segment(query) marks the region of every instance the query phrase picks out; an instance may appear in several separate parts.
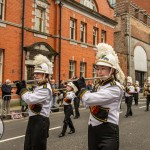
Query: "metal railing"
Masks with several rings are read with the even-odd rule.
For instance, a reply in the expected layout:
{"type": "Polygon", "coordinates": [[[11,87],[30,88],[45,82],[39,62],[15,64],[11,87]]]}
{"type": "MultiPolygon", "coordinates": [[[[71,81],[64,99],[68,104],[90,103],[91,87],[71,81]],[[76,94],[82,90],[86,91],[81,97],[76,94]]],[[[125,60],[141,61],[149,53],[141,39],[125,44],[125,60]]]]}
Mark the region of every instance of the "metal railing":
{"type": "MultiPolygon", "coordinates": [[[[14,111],[10,109],[11,107],[10,108],[11,104],[12,100],[11,101],[12,97],[17,96],[18,98],[18,95],[16,94],[12,94],[10,95],[6,95],[3,97],[1,97],[0,108],[0,116],[3,117],[7,117],[5,116],[10,117],[13,119],[17,119],[22,118],[22,113],[27,113],[25,112],[20,112],[22,111],[16,112],[16,110],[14,111]],[[4,100],[7,96],[9,98],[7,99],[11,99],[9,100],[4,100]]],[[[20,109],[21,111],[21,108],[20,109]]]]}

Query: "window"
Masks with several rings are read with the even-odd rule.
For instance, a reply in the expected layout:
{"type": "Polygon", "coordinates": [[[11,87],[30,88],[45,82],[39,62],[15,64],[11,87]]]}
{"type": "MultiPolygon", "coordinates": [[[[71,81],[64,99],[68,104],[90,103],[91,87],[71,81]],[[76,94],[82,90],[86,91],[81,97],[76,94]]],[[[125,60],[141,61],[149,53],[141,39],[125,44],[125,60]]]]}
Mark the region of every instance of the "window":
{"type": "Polygon", "coordinates": [[[106,31],[102,30],[101,33],[101,41],[102,43],[106,43],[106,31]]]}
{"type": "Polygon", "coordinates": [[[94,27],[93,30],[93,45],[97,45],[98,39],[98,28],[94,27]]]}
{"type": "Polygon", "coordinates": [[[2,74],[3,62],[3,51],[4,50],[0,49],[0,81],[2,84],[2,74]]]}
{"type": "MultiPolygon", "coordinates": [[[[97,77],[97,73],[95,67],[94,68],[95,64],[93,64],[93,69],[92,73],[93,77],[97,77]]],[[[96,79],[94,79],[93,83],[95,83],[96,79]]]]}
{"type": "Polygon", "coordinates": [[[36,10],[35,23],[35,29],[41,32],[45,32],[45,20],[46,22],[45,17],[45,9],[41,7],[37,6],[36,10]]]}
{"type": "Polygon", "coordinates": [[[5,6],[4,8],[5,4],[5,2],[4,4],[5,0],[0,0],[0,19],[4,20],[2,19],[4,19],[4,10],[5,6]]]}
{"type": "Polygon", "coordinates": [[[80,77],[85,77],[85,75],[86,63],[85,62],[81,62],[80,65],[80,77]]]}
{"type": "Polygon", "coordinates": [[[27,65],[27,80],[33,80],[34,67],[33,65],[27,65]]]}
{"type": "Polygon", "coordinates": [[[93,77],[97,77],[96,70],[94,66],[96,65],[93,65],[93,74],[92,72],[93,76],[93,77]]]}
{"type": "Polygon", "coordinates": [[[86,23],[81,22],[81,25],[80,30],[81,32],[80,39],[81,37],[80,41],[84,43],[86,42],[86,23]]]}
{"type": "Polygon", "coordinates": [[[116,5],[116,0],[109,0],[110,5],[113,7],[117,6],[116,5]]]}
{"type": "Polygon", "coordinates": [[[96,5],[94,1],[95,0],[80,0],[80,3],[91,9],[95,11],[97,11],[96,5]]]}
{"type": "Polygon", "coordinates": [[[70,61],[69,66],[69,78],[71,78],[75,76],[75,61],[70,61]]]}
{"type": "Polygon", "coordinates": [[[76,20],[72,18],[70,20],[70,39],[75,40],[76,38],[76,20]]]}

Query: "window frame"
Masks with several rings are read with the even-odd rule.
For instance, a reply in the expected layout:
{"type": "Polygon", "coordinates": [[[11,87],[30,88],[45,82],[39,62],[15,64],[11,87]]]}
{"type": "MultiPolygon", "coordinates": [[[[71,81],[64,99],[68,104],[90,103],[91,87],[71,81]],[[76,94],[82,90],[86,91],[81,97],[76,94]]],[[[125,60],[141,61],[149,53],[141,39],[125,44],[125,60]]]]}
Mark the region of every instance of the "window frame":
{"type": "Polygon", "coordinates": [[[96,2],[95,4],[94,0],[80,0],[80,3],[89,8],[97,12],[97,11],[96,2]]]}
{"type": "Polygon", "coordinates": [[[35,22],[35,29],[40,32],[45,32],[46,30],[46,18],[45,13],[46,15],[46,9],[42,7],[38,6],[36,8],[35,22]],[[40,11],[41,19],[37,14],[37,10],[40,11]],[[37,22],[38,19],[39,22],[37,22]]]}
{"type": "Polygon", "coordinates": [[[98,28],[94,27],[93,28],[93,45],[97,45],[98,43],[98,28]],[[96,32],[95,33],[95,31],[96,31],[96,32]]]}
{"type": "Polygon", "coordinates": [[[72,60],[70,60],[69,63],[69,78],[70,78],[74,77],[76,72],[75,73],[76,69],[76,61],[72,60]],[[73,69],[72,70],[72,68],[73,68],[73,69]]]}
{"type": "Polygon", "coordinates": [[[109,0],[109,2],[111,6],[115,6],[116,4],[116,0],[109,0]]]}
{"type": "Polygon", "coordinates": [[[80,77],[86,77],[86,62],[80,62],[80,77]]]}
{"type": "Polygon", "coordinates": [[[106,40],[107,37],[106,36],[106,31],[105,30],[101,30],[101,41],[102,43],[106,43],[107,38],[106,40]]]}
{"type": "Polygon", "coordinates": [[[5,7],[5,0],[0,0],[3,2],[0,2],[0,19],[3,20],[4,20],[5,7]]]}
{"type": "Polygon", "coordinates": [[[70,39],[72,40],[76,40],[76,34],[77,24],[77,20],[73,18],[70,18],[70,39]],[[72,25],[73,22],[73,27],[72,25]],[[73,37],[72,35],[73,33],[73,37]]]}
{"type": "Polygon", "coordinates": [[[87,24],[83,22],[81,22],[80,27],[80,42],[85,43],[86,43],[86,39],[87,29],[87,24]]]}

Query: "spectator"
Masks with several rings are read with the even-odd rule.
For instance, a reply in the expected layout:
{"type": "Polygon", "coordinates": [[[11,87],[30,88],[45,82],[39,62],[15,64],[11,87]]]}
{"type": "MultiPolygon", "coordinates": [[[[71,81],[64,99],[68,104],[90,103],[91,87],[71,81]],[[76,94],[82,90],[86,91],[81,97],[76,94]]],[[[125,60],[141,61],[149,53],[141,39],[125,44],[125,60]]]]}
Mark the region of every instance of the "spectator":
{"type": "Polygon", "coordinates": [[[92,91],[92,84],[89,80],[88,83],[86,87],[87,90],[92,91]]]}
{"type": "Polygon", "coordinates": [[[6,81],[2,86],[2,95],[3,103],[2,110],[3,108],[3,113],[9,114],[10,113],[9,110],[10,112],[9,104],[10,106],[11,94],[12,88],[10,84],[11,82],[8,78],[6,81]]]}
{"type": "Polygon", "coordinates": [[[56,108],[56,101],[57,91],[54,89],[57,89],[57,86],[54,79],[51,80],[51,85],[53,90],[53,94],[52,98],[53,96],[52,104],[52,108],[56,108]]]}

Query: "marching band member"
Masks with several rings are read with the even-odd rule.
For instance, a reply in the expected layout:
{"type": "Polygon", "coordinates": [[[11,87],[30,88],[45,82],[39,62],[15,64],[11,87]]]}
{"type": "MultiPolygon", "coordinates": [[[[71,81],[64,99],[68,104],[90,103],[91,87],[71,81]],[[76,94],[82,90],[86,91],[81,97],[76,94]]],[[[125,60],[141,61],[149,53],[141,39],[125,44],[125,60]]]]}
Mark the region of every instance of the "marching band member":
{"type": "Polygon", "coordinates": [[[147,99],[146,104],[146,110],[144,111],[149,111],[150,97],[150,77],[148,77],[147,82],[147,84],[145,88],[146,94],[146,101],[147,99]]]}
{"type": "Polygon", "coordinates": [[[135,93],[135,89],[133,85],[132,84],[132,77],[128,76],[127,79],[127,84],[125,90],[125,100],[127,107],[127,111],[125,116],[127,119],[128,116],[132,116],[133,115],[132,110],[131,106],[132,108],[133,94],[135,93]]]}
{"type": "Polygon", "coordinates": [[[76,96],[75,94],[78,90],[76,86],[71,82],[69,82],[66,87],[67,92],[66,93],[63,100],[64,110],[65,117],[63,122],[63,124],[64,122],[62,131],[59,135],[59,137],[63,137],[65,135],[67,128],[68,125],[70,129],[70,132],[67,134],[70,134],[75,133],[75,129],[72,121],[70,117],[71,117],[72,114],[73,116],[73,109],[71,104],[74,99],[76,96]]]}
{"type": "Polygon", "coordinates": [[[139,95],[140,89],[139,85],[139,81],[136,81],[134,86],[135,90],[134,97],[135,105],[138,105],[139,95]]]}
{"type": "Polygon", "coordinates": [[[88,125],[88,146],[89,150],[119,150],[119,118],[120,104],[122,99],[123,93],[123,91],[121,85],[118,81],[118,79],[119,79],[121,83],[124,79],[124,75],[119,65],[119,63],[117,55],[111,46],[107,44],[103,43],[99,43],[97,47],[98,51],[96,57],[96,63],[95,67],[97,74],[99,78],[96,82],[93,89],[93,92],[87,91],[85,81],[83,77],[77,80],[80,88],[80,91],[79,96],[83,103],[86,107],[89,106],[90,110],[90,115],[88,125]]]}
{"type": "Polygon", "coordinates": [[[29,91],[28,89],[22,87],[20,82],[20,86],[17,86],[18,92],[23,100],[28,104],[29,108],[29,118],[28,125],[26,131],[24,146],[24,150],[46,150],[47,140],[47,139],[49,135],[49,129],[50,123],[49,119],[50,109],[52,98],[52,91],[50,83],[50,74],[52,74],[52,63],[44,56],[40,54],[34,57],[34,66],[35,64],[34,73],[34,77],[36,81],[37,79],[37,86],[34,87],[33,91],[29,91]]]}

